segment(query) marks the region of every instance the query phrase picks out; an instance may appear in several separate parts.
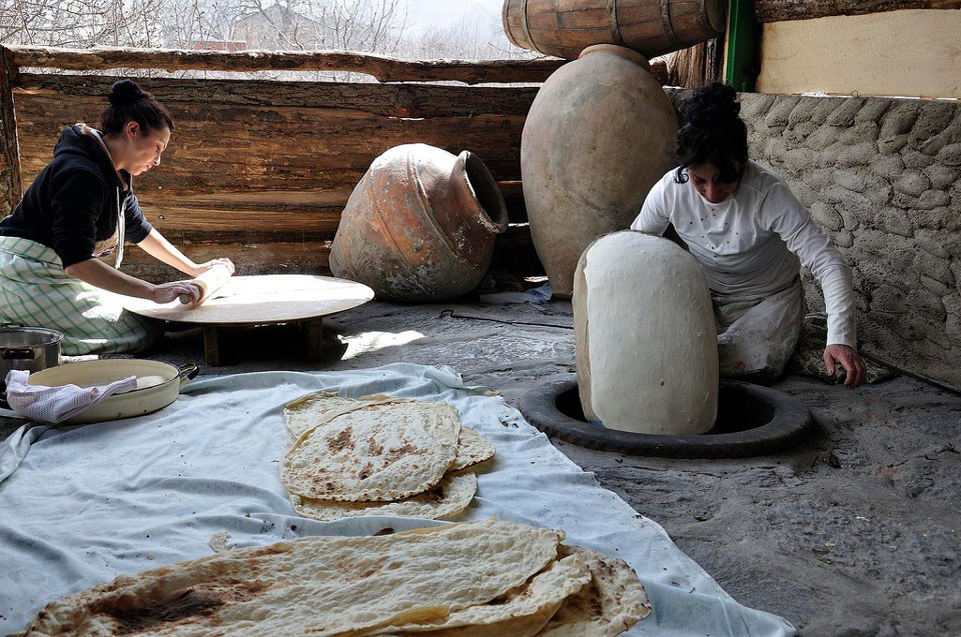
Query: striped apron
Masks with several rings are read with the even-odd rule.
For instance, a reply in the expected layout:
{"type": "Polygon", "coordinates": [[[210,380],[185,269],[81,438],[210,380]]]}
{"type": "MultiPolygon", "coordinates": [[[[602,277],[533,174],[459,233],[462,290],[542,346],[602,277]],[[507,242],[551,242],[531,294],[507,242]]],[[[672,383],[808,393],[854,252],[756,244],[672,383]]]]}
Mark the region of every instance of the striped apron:
{"type": "Polygon", "coordinates": [[[121,304],[122,297],[90,285],[66,273],[59,258],[53,249],[36,242],[21,238],[0,236],[0,322],[53,329],[63,333],[62,353],[68,355],[130,353],[145,349],[159,338],[163,331],[160,323],[124,310],[121,304]]]}

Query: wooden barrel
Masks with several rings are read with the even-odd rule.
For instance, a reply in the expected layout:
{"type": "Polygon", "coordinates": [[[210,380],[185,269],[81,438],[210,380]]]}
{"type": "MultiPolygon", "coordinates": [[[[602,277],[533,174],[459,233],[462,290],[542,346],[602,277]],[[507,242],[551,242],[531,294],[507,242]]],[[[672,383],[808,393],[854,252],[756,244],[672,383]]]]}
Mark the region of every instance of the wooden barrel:
{"type": "Polygon", "coordinates": [[[689,47],[725,33],[726,0],[505,0],[502,17],[506,35],[516,46],[567,59],[576,59],[584,48],[597,44],[615,44],[636,50],[649,58],[689,47]]]}

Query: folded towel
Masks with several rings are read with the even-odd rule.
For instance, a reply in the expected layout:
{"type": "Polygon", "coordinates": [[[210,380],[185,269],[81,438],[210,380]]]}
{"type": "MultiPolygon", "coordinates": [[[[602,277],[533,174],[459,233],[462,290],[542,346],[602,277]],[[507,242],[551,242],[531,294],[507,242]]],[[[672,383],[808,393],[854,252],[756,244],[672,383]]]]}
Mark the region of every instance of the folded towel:
{"type": "Polygon", "coordinates": [[[6,378],[6,397],[11,409],[26,418],[36,421],[56,424],[64,421],[95,405],[112,394],[136,389],[137,383],[136,375],[101,386],[83,388],[72,384],[52,387],[28,384],[29,371],[23,370],[10,370],[6,378]]]}

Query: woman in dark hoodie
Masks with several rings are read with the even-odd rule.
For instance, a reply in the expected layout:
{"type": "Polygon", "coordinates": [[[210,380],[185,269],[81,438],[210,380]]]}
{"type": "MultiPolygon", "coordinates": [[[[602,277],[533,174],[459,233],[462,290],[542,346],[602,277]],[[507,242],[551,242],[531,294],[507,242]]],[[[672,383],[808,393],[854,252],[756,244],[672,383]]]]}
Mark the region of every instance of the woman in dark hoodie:
{"type": "Polygon", "coordinates": [[[158,323],[123,310],[115,294],[150,299],[162,305],[184,295],[199,299],[200,289],[185,281],[155,285],[120,272],[124,241],[128,239],[159,260],[192,277],[227,259],[197,264],[181,253],[147,222],[132,189],[131,177],[158,165],[175,126],[166,108],[131,80],[116,81],[108,98],[110,105],[102,112],[99,131],[79,123],[64,130],[54,150],[54,159],[36,177],[13,214],[0,221],[0,321],[54,329],[63,333],[62,351],[69,355],[140,351],[162,334],[158,323]],[[97,258],[113,253],[113,267],[97,258]]]}

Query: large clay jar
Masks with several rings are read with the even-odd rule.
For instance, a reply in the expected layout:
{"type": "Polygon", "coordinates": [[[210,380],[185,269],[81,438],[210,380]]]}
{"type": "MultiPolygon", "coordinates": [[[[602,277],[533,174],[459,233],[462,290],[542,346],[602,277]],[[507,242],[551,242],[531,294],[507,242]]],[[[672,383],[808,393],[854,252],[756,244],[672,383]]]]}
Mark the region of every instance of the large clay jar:
{"type": "Polygon", "coordinates": [[[466,151],[457,156],[426,144],[409,144],[395,147],[376,158],[351,195],[343,212],[331,250],[329,264],[333,275],[367,284],[379,298],[407,301],[424,301],[454,298],[476,288],[489,266],[496,236],[507,228],[507,212],[503,196],[491,174],[478,157],[466,151]]]}
{"type": "Polygon", "coordinates": [[[534,245],[548,275],[555,297],[570,298],[576,262],[589,242],[606,233],[627,228],[639,212],[650,188],[674,165],[674,143],[677,127],[676,114],[668,97],[650,73],[648,61],[636,51],[611,45],[595,45],[583,50],[579,59],[561,67],[541,87],[530,109],[522,134],[521,164],[525,204],[528,211],[534,245]]]}
{"type": "Polygon", "coordinates": [[[579,396],[586,417],[612,429],[647,434],[686,435],[703,433],[712,427],[716,418],[719,382],[716,330],[707,280],[693,256],[667,239],[629,230],[608,235],[594,242],[583,254],[576,270],[573,299],[579,396]]]}

